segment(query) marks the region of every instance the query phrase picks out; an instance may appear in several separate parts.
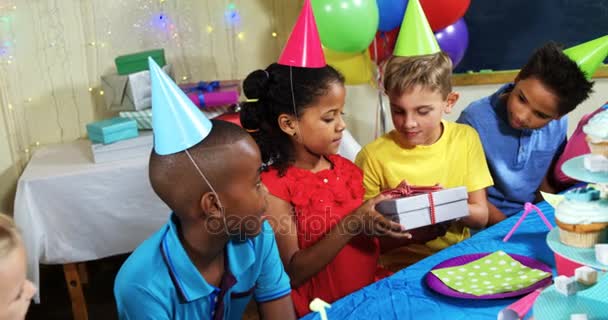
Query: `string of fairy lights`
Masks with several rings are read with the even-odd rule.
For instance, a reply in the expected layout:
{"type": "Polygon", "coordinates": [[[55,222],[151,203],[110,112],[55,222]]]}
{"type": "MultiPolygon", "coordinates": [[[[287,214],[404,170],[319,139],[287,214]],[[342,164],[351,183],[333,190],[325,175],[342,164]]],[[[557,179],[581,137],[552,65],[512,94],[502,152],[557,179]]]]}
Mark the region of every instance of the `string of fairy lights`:
{"type": "MultiPolygon", "coordinates": [[[[138,10],[144,11],[154,8],[154,3],[158,4],[158,10],[152,13],[142,14],[140,19],[132,23],[133,30],[138,33],[139,45],[146,47],[167,47],[167,43],[173,40],[182,53],[201,48],[195,48],[194,42],[182,41],[180,39],[191,39],[197,37],[191,26],[191,21],[195,19],[192,15],[193,11],[186,7],[190,2],[181,0],[179,18],[174,18],[171,13],[177,4],[177,1],[163,0],[136,0],[138,10]],[[173,3],[173,7],[169,7],[168,3],[173,3]],[[179,28],[180,24],[186,27],[179,28]]],[[[237,41],[247,41],[246,32],[242,30],[241,15],[237,3],[231,2],[226,4],[221,27],[229,31],[231,50],[236,51],[237,41]]],[[[112,30],[108,29],[104,34],[97,35],[97,40],[88,41],[87,45],[94,48],[102,49],[112,42],[112,30]]],[[[193,74],[198,74],[200,69],[195,66],[187,66],[182,69],[187,73],[181,76],[176,80],[183,82],[193,79],[193,74]]],[[[270,34],[270,38],[278,38],[279,35],[274,15],[270,15],[272,30],[270,34]]],[[[217,32],[217,27],[210,23],[204,26],[204,32],[208,37],[217,32]]],[[[233,54],[231,67],[238,67],[237,55],[233,54]]],[[[111,19],[107,13],[100,23],[108,25],[111,19]]],[[[105,93],[101,90],[95,90],[94,86],[89,86],[89,92],[96,91],[100,96],[105,93]]],[[[212,21],[210,10],[203,10],[207,15],[207,20],[212,21]]],[[[232,69],[230,78],[236,78],[238,72],[232,69]]],[[[178,63],[185,63],[188,59],[174,59],[178,63]]],[[[277,0],[272,0],[271,4],[275,9],[277,0]]],[[[209,9],[209,1],[205,1],[208,9],[209,9]]],[[[217,66],[213,66],[217,75],[217,66]]],[[[274,46],[279,49],[279,45],[274,46]]]]}
{"type": "Polygon", "coordinates": [[[276,20],[277,12],[293,11],[294,18],[302,4],[287,4],[281,0],[267,0],[262,6],[268,6],[252,14],[251,9],[255,4],[241,0],[107,0],[103,2],[93,0],[58,2],[54,1],[20,2],[16,0],[3,0],[0,4],[0,105],[13,162],[20,169],[24,168],[33,150],[43,144],[54,142],[66,142],[82,136],[84,129],[75,132],[73,123],[66,125],[67,120],[78,122],[80,127],[97,113],[82,109],[82,97],[90,97],[92,106],[101,105],[104,93],[98,80],[101,75],[112,71],[110,67],[117,56],[155,48],[164,48],[178,82],[188,82],[202,80],[201,75],[217,75],[221,72],[233,79],[238,78],[244,70],[239,70],[238,57],[244,54],[251,43],[263,41],[272,43],[278,55],[285,32],[278,31],[292,27],[278,24],[276,20]],[[31,133],[40,131],[28,120],[36,108],[43,108],[53,115],[49,128],[56,128],[56,139],[31,133]],[[34,41],[40,75],[22,75],[18,64],[31,62],[32,56],[23,57],[26,45],[31,46],[34,41]],[[59,78],[52,74],[58,70],[70,70],[76,54],[84,61],[86,73],[84,86],[79,75],[63,74],[59,78]],[[44,82],[51,92],[38,92],[17,87],[17,84],[26,82],[28,77],[36,76],[44,82]],[[62,21],[66,8],[80,15],[81,30],[69,30],[75,24],[62,21]],[[37,22],[31,29],[35,36],[16,31],[25,18],[37,22]],[[270,28],[265,39],[261,39],[257,30],[247,29],[257,25],[261,18],[270,28]],[[85,40],[79,52],[74,52],[74,37],[85,40]],[[223,58],[209,55],[226,47],[228,51],[223,58]],[[216,61],[220,59],[227,59],[227,66],[221,70],[216,61]],[[66,94],[65,82],[70,88],[66,94]],[[66,117],[66,111],[75,114],[66,117]]]}
{"type": "MultiPolygon", "coordinates": [[[[0,91],[0,104],[2,113],[3,125],[8,143],[12,163],[18,167],[23,168],[25,164],[24,156],[29,155],[30,149],[26,142],[28,141],[25,130],[20,130],[23,126],[22,114],[16,112],[19,105],[10,98],[9,93],[13,79],[10,77],[0,77],[0,87],[5,89],[0,91]]],[[[0,75],[9,75],[9,72],[14,68],[15,54],[15,47],[16,43],[13,25],[14,25],[15,14],[18,8],[14,1],[3,1],[0,5],[0,75]]],[[[27,98],[25,102],[31,102],[33,98],[27,98]]],[[[39,142],[35,142],[34,145],[39,145],[39,142]]]]}

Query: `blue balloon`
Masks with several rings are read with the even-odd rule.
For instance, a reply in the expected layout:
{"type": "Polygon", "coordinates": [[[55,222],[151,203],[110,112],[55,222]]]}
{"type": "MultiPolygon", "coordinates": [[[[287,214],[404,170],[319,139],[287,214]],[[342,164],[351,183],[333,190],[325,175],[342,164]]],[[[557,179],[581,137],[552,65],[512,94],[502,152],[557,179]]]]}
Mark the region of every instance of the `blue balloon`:
{"type": "Polygon", "coordinates": [[[407,4],[408,0],[377,0],[377,4],[379,11],[379,25],[378,29],[381,31],[387,32],[396,28],[400,26],[402,22],[407,4]]]}

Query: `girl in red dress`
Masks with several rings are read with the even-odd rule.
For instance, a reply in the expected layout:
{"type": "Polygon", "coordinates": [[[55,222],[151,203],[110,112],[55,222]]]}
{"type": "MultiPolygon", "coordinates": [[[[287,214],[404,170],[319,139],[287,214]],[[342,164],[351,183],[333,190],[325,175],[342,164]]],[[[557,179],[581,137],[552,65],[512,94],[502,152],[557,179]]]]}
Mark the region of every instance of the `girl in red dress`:
{"type": "Polygon", "coordinates": [[[248,99],[241,112],[241,123],[252,135],[260,147],[263,162],[269,164],[269,170],[262,174],[262,181],[269,190],[267,216],[274,230],[279,251],[286,270],[291,279],[293,300],[298,317],[308,314],[310,301],[317,297],[330,303],[373,282],[375,278],[379,253],[379,243],[375,236],[380,234],[398,238],[410,237],[399,225],[384,218],[374,208],[375,204],[386,197],[380,196],[363,203],[362,171],[350,161],[336,154],[338,150],[345,124],[342,117],[345,98],[344,78],[331,66],[320,68],[301,68],[272,64],[267,69],[252,72],[244,81],[243,90],[248,99]]]}

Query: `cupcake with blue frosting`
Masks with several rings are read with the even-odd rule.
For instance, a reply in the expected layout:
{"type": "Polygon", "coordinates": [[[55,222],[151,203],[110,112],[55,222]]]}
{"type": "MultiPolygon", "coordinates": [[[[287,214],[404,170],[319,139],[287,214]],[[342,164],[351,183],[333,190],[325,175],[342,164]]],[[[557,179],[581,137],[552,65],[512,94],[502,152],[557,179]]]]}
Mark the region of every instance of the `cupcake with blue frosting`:
{"type": "Polygon", "coordinates": [[[598,243],[602,243],[608,240],[608,199],[600,197],[600,191],[591,187],[575,188],[565,193],[565,199],[556,208],[555,214],[556,222],[559,228],[559,233],[560,241],[566,245],[583,248],[589,248],[598,243]]]}

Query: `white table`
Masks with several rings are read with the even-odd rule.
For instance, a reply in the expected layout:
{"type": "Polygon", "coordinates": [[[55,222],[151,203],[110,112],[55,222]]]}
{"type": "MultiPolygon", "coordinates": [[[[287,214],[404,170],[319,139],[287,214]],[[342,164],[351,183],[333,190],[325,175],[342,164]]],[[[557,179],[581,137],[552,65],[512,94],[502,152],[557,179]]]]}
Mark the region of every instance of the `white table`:
{"type": "MultiPolygon", "coordinates": [[[[97,164],[93,163],[89,140],[78,140],[74,142],[44,147],[36,151],[19,180],[16,195],[14,215],[16,223],[22,232],[28,256],[28,278],[40,288],[39,264],[70,264],[98,259],[132,251],[144,240],[166,223],[170,210],[155,194],[151,188],[148,178],[148,165],[149,151],[128,160],[97,164]]],[[[39,293],[34,300],[40,302],[39,293]]]]}

